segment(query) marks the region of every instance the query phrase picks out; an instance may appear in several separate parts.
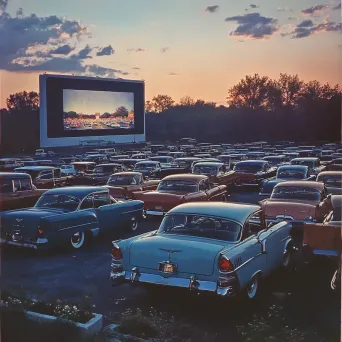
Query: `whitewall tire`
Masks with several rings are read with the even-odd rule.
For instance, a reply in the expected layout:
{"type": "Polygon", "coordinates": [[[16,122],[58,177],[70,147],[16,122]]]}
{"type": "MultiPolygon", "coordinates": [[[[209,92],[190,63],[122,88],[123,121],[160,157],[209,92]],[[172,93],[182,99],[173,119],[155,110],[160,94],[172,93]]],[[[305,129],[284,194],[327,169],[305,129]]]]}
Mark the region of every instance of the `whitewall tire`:
{"type": "Polygon", "coordinates": [[[85,239],[85,233],[83,232],[76,232],[78,233],[73,234],[70,239],[71,247],[74,249],[80,249],[83,245],[84,247],[85,239]]]}

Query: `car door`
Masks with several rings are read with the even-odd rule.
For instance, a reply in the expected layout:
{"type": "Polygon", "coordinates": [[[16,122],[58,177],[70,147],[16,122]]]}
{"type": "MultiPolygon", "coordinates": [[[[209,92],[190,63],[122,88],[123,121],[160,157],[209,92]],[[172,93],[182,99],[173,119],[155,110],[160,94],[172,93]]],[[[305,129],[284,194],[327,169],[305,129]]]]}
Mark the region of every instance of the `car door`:
{"type": "Polygon", "coordinates": [[[15,179],[13,180],[14,188],[14,193],[16,194],[17,200],[17,207],[33,207],[39,198],[42,192],[36,189],[32,188],[31,180],[28,178],[23,178],[21,179],[15,179]]]}
{"type": "Polygon", "coordinates": [[[36,179],[36,186],[39,188],[43,189],[50,188],[50,189],[54,187],[55,184],[54,183],[53,170],[45,170],[47,171],[42,171],[36,179]]]}

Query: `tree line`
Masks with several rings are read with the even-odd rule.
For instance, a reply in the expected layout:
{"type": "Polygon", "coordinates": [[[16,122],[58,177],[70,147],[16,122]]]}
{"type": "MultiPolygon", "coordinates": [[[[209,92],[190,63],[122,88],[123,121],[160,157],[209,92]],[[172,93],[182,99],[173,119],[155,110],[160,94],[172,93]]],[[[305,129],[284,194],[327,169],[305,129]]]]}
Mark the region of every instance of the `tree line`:
{"type": "MultiPolygon", "coordinates": [[[[316,80],[305,82],[296,75],[280,74],[278,80],[256,74],[250,76],[246,76],[227,91],[227,106],[185,96],[177,102],[167,95],[160,94],[145,103],[146,132],[147,140],[154,141],[174,141],[184,137],[193,137],[200,141],[217,143],[224,142],[248,142],[260,140],[272,142],[287,140],[302,142],[327,141],[341,141],[341,108],[342,92],[339,85],[332,86],[327,83],[323,84],[316,80]]],[[[34,149],[39,147],[39,95],[34,92],[22,92],[8,96],[7,108],[1,109],[1,125],[2,139],[1,148],[2,152],[17,152],[23,149],[34,149]]]]}

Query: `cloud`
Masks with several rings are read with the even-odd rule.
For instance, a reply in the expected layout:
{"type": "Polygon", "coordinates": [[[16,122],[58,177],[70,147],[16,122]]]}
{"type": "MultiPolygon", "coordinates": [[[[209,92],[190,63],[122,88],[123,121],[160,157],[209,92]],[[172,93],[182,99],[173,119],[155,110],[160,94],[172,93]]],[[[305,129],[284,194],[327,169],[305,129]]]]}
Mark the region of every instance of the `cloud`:
{"type": "Polygon", "coordinates": [[[333,10],[341,10],[341,3],[339,3],[339,4],[333,7],[333,10]]]}
{"type": "Polygon", "coordinates": [[[219,8],[219,6],[217,5],[210,5],[212,6],[209,6],[204,10],[211,13],[217,12],[219,8]]]}
{"type": "Polygon", "coordinates": [[[314,5],[310,7],[305,9],[301,10],[301,13],[304,15],[312,15],[316,13],[318,13],[325,9],[326,7],[326,5],[314,5]]]}
{"type": "Polygon", "coordinates": [[[87,66],[86,67],[86,71],[89,73],[94,74],[100,76],[112,77],[116,77],[117,74],[124,75],[129,75],[129,73],[121,70],[103,67],[102,67],[95,64],[87,66]]]}
{"type": "Polygon", "coordinates": [[[254,4],[250,4],[250,7],[254,9],[257,8],[261,7],[259,6],[254,4]]]}
{"type": "Polygon", "coordinates": [[[70,58],[83,60],[84,59],[91,59],[92,57],[88,55],[91,53],[92,49],[89,45],[87,45],[76,54],[73,54],[70,58]]]}
{"type": "Polygon", "coordinates": [[[291,32],[283,34],[281,35],[284,36],[291,36],[292,39],[298,39],[308,37],[314,34],[330,32],[337,32],[341,31],[342,27],[342,24],[328,21],[318,24],[314,24],[312,20],[304,20],[294,28],[291,32]]]}
{"type": "Polygon", "coordinates": [[[179,76],[179,74],[174,72],[172,72],[167,74],[170,76],[179,76]]]}
{"type": "Polygon", "coordinates": [[[168,51],[169,49],[169,47],[164,47],[159,50],[163,53],[164,53],[168,51]]]}
{"type": "Polygon", "coordinates": [[[276,25],[277,21],[278,20],[268,17],[261,16],[259,13],[251,13],[243,15],[235,16],[226,18],[225,21],[229,22],[233,21],[238,23],[238,27],[229,34],[232,36],[242,36],[247,38],[258,39],[266,38],[271,35],[275,33],[278,29],[276,25]]]}
{"type": "Polygon", "coordinates": [[[114,54],[115,52],[111,45],[107,45],[109,46],[103,48],[99,51],[98,51],[96,55],[99,56],[108,56],[114,54]]]}
{"type": "Polygon", "coordinates": [[[127,49],[127,52],[145,52],[146,50],[142,48],[131,48],[127,49]]]}
{"type": "Polygon", "coordinates": [[[61,46],[60,46],[55,49],[52,50],[48,53],[52,54],[67,55],[76,48],[69,46],[71,45],[66,44],[61,46]]]}

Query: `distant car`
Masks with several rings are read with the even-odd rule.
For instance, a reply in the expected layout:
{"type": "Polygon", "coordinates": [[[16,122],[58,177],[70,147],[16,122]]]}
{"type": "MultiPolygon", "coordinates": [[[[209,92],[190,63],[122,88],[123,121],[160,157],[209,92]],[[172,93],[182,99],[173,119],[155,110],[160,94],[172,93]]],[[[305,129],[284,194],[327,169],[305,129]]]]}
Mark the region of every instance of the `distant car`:
{"type": "Polygon", "coordinates": [[[71,248],[78,249],[84,246],[88,239],[101,233],[125,228],[130,231],[137,231],[139,221],[143,216],[143,203],[139,201],[118,202],[109,195],[108,189],[101,187],[65,187],[67,188],[53,189],[48,191],[43,194],[33,208],[15,210],[4,212],[0,214],[2,224],[1,235],[1,243],[22,247],[35,248],[47,248],[62,245],[70,246],[71,248]]]}
{"type": "Polygon", "coordinates": [[[0,161],[0,172],[11,172],[15,170],[15,168],[23,166],[23,162],[21,160],[14,158],[1,158],[0,161]]]}
{"type": "Polygon", "coordinates": [[[261,187],[259,195],[264,196],[271,196],[274,187],[278,184],[282,182],[293,180],[303,180],[314,181],[317,176],[309,175],[309,168],[304,165],[285,165],[279,167],[277,171],[276,177],[266,180],[261,183],[261,187]]]}
{"type": "Polygon", "coordinates": [[[270,198],[261,201],[260,203],[264,210],[266,217],[267,223],[274,223],[280,220],[288,220],[294,223],[313,222],[322,222],[324,220],[331,210],[331,195],[328,195],[326,188],[323,183],[312,181],[288,181],[277,184],[274,188],[270,198]]]}
{"type": "Polygon", "coordinates": [[[315,179],[319,182],[323,182],[325,185],[328,192],[334,195],[342,194],[342,170],[340,171],[324,171],[318,174],[317,179],[315,179]]]}
{"type": "Polygon", "coordinates": [[[227,169],[224,163],[220,162],[207,162],[199,162],[194,165],[192,169],[192,174],[199,174],[208,176],[211,182],[215,184],[226,185],[228,189],[234,187],[237,180],[236,172],[231,170],[227,169]]]}
{"type": "Polygon", "coordinates": [[[342,158],[337,158],[339,159],[334,159],[330,162],[328,163],[326,167],[326,171],[342,171],[342,158]]]}
{"type": "Polygon", "coordinates": [[[160,163],[162,169],[163,168],[170,168],[174,162],[174,158],[170,156],[155,156],[153,157],[149,157],[149,160],[156,161],[160,163]]]}
{"type": "Polygon", "coordinates": [[[278,167],[280,166],[289,164],[288,157],[287,157],[284,155],[275,155],[273,156],[269,156],[263,157],[263,160],[267,161],[271,166],[275,166],[278,167]]]}
{"type": "Polygon", "coordinates": [[[160,182],[159,180],[148,180],[144,179],[143,174],[139,172],[119,172],[110,176],[105,187],[108,188],[111,195],[112,196],[117,199],[133,199],[133,192],[140,191],[155,190],[160,182]]]}
{"type": "Polygon", "coordinates": [[[153,285],[163,287],[169,287],[180,288],[197,293],[211,293],[225,297],[232,297],[242,292],[247,299],[253,300],[258,296],[262,279],[268,276],[281,267],[289,267],[293,249],[290,234],[291,225],[286,222],[281,222],[271,228],[267,227],[259,206],[233,203],[186,203],[178,206],[167,213],[157,231],[150,232],[124,240],[112,241],[112,260],[110,274],[110,278],[113,284],[119,284],[125,282],[143,286],[153,285]]]}
{"type": "Polygon", "coordinates": [[[77,172],[74,166],[69,164],[67,165],[61,165],[60,170],[61,170],[61,174],[64,175],[76,175],[77,173],[77,172]]]}
{"type": "Polygon", "coordinates": [[[0,172],[0,212],[20,208],[30,207],[34,205],[39,198],[46,190],[40,190],[35,187],[32,183],[31,176],[25,173],[5,172],[0,172]]]}
{"type": "Polygon", "coordinates": [[[270,178],[275,176],[277,171],[277,167],[272,167],[267,161],[261,160],[245,160],[236,163],[233,169],[236,173],[237,178],[236,186],[246,187],[255,186],[259,187],[263,180],[270,178]]]}
{"type": "Polygon", "coordinates": [[[181,203],[199,201],[226,201],[226,185],[215,185],[210,182],[209,177],[203,175],[185,174],[168,176],[161,180],[156,190],[150,191],[134,192],[132,197],[143,201],[145,206],[146,214],[154,216],[163,216],[168,211],[181,203]]]}
{"type": "Polygon", "coordinates": [[[156,175],[161,169],[161,165],[160,162],[156,161],[148,160],[144,160],[146,161],[142,161],[135,164],[133,171],[142,173],[145,177],[152,177],[156,175]]]}
{"type": "Polygon", "coordinates": [[[320,159],[315,157],[304,157],[302,158],[295,158],[290,161],[291,165],[305,165],[309,167],[310,174],[317,175],[321,172],[325,170],[326,167],[325,166],[320,164],[320,159]]]}

